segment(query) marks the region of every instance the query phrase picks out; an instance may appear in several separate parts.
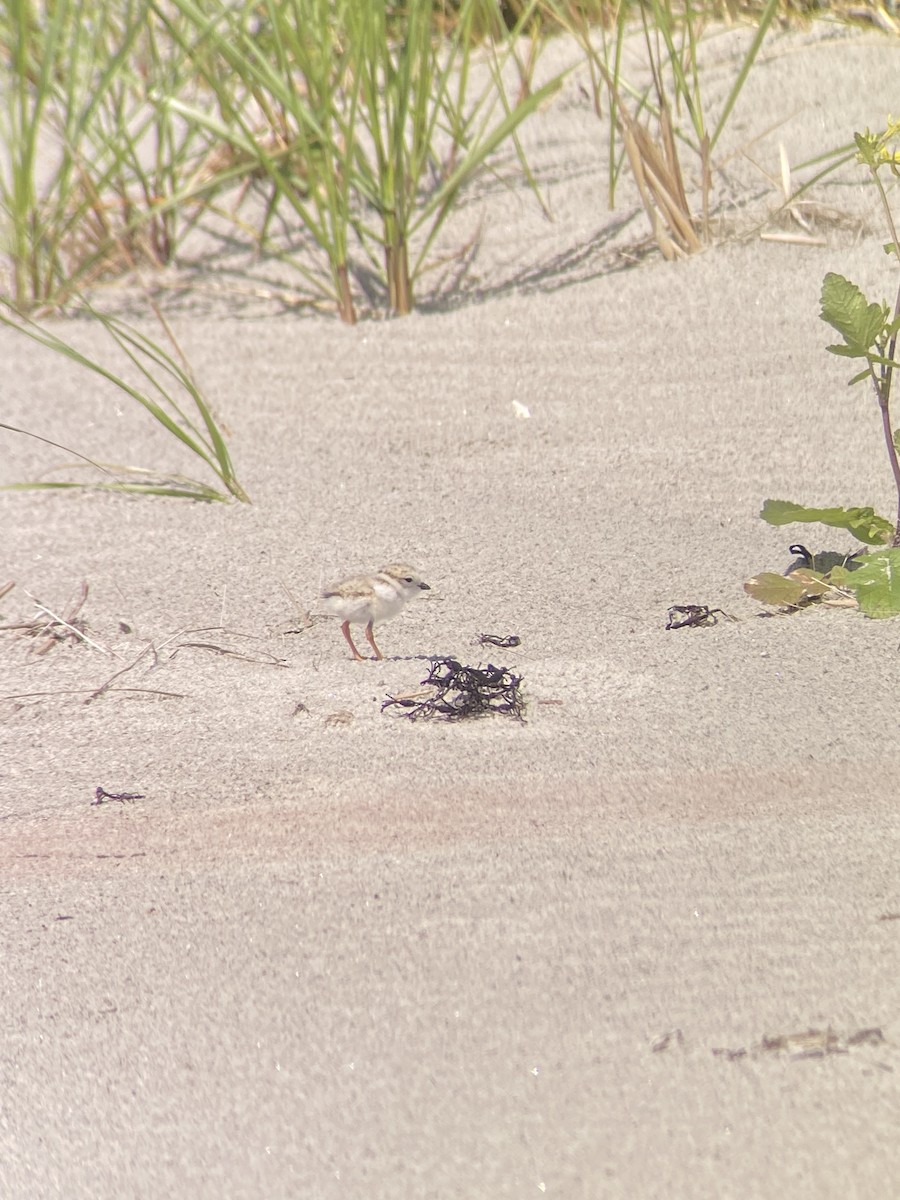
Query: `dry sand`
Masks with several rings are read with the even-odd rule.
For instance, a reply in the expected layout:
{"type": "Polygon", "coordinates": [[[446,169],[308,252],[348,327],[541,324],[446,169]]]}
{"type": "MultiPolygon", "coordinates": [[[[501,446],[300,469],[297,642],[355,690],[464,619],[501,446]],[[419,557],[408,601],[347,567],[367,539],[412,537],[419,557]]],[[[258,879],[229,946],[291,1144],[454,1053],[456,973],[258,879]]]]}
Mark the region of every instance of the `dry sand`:
{"type": "MultiPolygon", "coordinates": [[[[763,620],[741,586],[757,570],[786,568],[790,541],[818,542],[816,530],[769,528],[757,516],[765,497],[893,507],[872,398],[848,391],[816,310],[822,275],[836,269],[887,295],[875,198],[852,170],[814,195],[842,218],[818,223],[825,247],[733,240],[673,266],[651,253],[627,270],[621,250],[647,233],[625,183],[618,212],[605,212],[602,133],[576,77],[527,132],[556,221],[547,222],[522,190],[487,183],[446,235],[459,246],[485,220],[472,270],[409,319],[353,327],[260,304],[171,299],[170,312],[197,373],[230,431],[232,452],[254,505],[224,507],[78,493],[0,493],[6,624],[32,615],[25,589],[56,610],[87,580],[86,620],[99,649],[66,643],[39,657],[7,633],[0,650],[2,708],[0,1193],[5,1197],[390,1198],[762,1198],[882,1200],[900,1177],[900,900],[897,792],[898,626],[843,610],[763,620]],[[335,623],[284,632],[334,575],[400,558],[413,560],[434,589],[381,631],[385,662],[352,663],[335,623]],[[525,677],[528,722],[411,723],[380,711],[386,695],[416,689],[431,654],[507,664],[525,677]],[[666,609],[677,602],[722,607],[739,621],[667,632],[666,609]],[[473,644],[480,632],[520,635],[518,649],[487,651],[473,644]],[[120,683],[137,689],[84,699],[153,645],[120,683]],[[224,656],[186,641],[242,647],[256,662],[224,656]],[[143,798],[91,806],[97,786],[143,798]]],[[[777,179],[779,140],[795,164],[883,121],[896,90],[897,41],[825,27],[771,39],[728,128],[728,228],[747,228],[777,205],[777,188],[737,153],[742,144],[777,179]]],[[[190,466],[129,402],[3,331],[3,418],[107,461],[190,466]]],[[[49,446],[3,434],[0,483],[36,477],[62,460],[49,446]]],[[[725,89],[742,34],[710,41],[710,85],[725,89]]],[[[66,332],[98,348],[97,332],[78,324],[66,332]]]]}

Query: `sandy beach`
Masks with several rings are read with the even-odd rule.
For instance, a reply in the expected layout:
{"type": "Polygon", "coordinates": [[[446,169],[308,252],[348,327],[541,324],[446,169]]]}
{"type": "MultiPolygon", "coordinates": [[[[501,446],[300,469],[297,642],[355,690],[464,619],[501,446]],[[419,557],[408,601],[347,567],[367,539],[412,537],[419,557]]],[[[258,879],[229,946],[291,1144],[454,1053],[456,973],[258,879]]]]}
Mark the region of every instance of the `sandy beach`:
{"type": "MultiPolygon", "coordinates": [[[[0,491],[2,625],[30,620],[37,600],[60,613],[84,583],[86,634],[35,653],[35,638],[0,637],[1,1193],[12,1200],[145,1197],[490,1200],[545,1195],[567,1200],[885,1200],[900,1174],[900,881],[896,769],[900,626],[834,608],[765,618],[742,584],[758,571],[788,569],[791,542],[849,552],[852,538],[812,527],[771,528],[758,517],[766,498],[896,509],[874,401],[823,348],[832,339],[817,315],[823,275],[837,270],[881,298],[895,293],[874,191],[852,166],[814,190],[807,217],[821,246],[763,240],[759,232],[805,232],[777,210],[780,143],[796,165],[884,123],[896,89],[897,39],[826,24],[771,36],[717,150],[718,237],[704,253],[670,264],[647,246],[648,222],[624,176],[615,213],[605,208],[604,135],[577,71],[522,135],[553,217],[548,221],[525,186],[490,177],[472,191],[441,237],[448,254],[481,235],[467,270],[436,275],[412,317],[344,326],[335,318],[222,291],[159,293],[192,366],[224,427],[249,506],[80,492],[0,491]],[[324,583],[395,560],[413,562],[431,588],[377,634],[385,661],[352,662],[336,621],[308,620],[324,583]],[[382,702],[419,691],[432,655],[506,666],[522,677],[527,720],[409,721],[382,702]],[[667,631],[668,608],[704,604],[737,619],[667,631]],[[478,644],[484,633],[521,639],[510,650],[478,644]],[[94,803],[97,789],[140,799],[94,803]]],[[[105,462],[195,470],[136,404],[2,328],[3,419],[105,462]]],[[[42,443],[0,431],[0,484],[46,477],[70,457],[42,443]]],[[[746,32],[709,37],[709,87],[724,90],[746,32]]],[[[104,339],[86,320],[53,326],[98,355],[104,339]]],[[[109,292],[131,321],[154,331],[137,292],[109,292]]]]}

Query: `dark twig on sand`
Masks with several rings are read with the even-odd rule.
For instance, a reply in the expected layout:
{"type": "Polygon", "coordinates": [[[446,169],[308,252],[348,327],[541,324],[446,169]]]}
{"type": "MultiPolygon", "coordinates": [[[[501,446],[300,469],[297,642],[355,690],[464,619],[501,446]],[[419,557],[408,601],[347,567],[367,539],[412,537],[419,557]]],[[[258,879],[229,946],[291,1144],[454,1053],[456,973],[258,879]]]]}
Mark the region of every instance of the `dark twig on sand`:
{"type": "Polygon", "coordinates": [[[98,786],[95,791],[95,798],[90,803],[95,806],[111,800],[122,802],[131,801],[145,798],[144,794],[122,792],[120,793],[108,793],[102,786],[98,786]]]}
{"type": "MultiPolygon", "coordinates": [[[[203,641],[180,641],[168,656],[170,660],[175,658],[181,651],[190,649],[210,651],[221,656],[230,657],[260,665],[269,665],[279,667],[288,667],[287,661],[266,651],[249,652],[230,646],[203,641]]],[[[261,639],[255,635],[245,634],[222,627],[205,627],[201,629],[184,630],[182,634],[217,632],[228,638],[248,640],[257,643],[261,639]]]]}

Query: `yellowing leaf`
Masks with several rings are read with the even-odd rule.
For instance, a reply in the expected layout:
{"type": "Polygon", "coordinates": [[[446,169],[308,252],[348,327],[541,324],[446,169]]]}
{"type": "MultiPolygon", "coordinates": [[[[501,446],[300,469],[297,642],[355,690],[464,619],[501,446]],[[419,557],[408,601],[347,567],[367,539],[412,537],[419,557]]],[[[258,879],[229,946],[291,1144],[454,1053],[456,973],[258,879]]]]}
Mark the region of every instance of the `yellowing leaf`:
{"type": "Polygon", "coordinates": [[[771,572],[764,572],[744,582],[744,589],[751,597],[764,603],[776,606],[797,607],[806,595],[804,584],[790,577],[771,572]]]}

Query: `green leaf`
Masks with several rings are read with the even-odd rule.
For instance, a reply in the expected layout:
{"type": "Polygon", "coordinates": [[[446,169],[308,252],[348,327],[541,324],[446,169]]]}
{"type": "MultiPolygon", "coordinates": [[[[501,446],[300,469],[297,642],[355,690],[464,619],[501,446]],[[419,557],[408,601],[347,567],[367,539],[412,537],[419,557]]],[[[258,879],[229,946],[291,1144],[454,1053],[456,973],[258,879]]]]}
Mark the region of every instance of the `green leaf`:
{"type": "Polygon", "coordinates": [[[865,133],[856,132],[853,137],[857,147],[857,158],[860,163],[874,169],[878,163],[877,154],[879,147],[879,139],[877,134],[872,134],[867,129],[865,133]]]}
{"type": "Polygon", "coordinates": [[[866,556],[860,568],[851,574],[846,585],[855,591],[860,607],[865,614],[873,618],[886,618],[900,614],[900,549],[894,548],[874,552],[866,556]]]}
{"type": "Polygon", "coordinates": [[[73,481],[37,481],[0,485],[0,491],[61,490],[104,491],[144,495],[157,495],[172,498],[184,498],[202,502],[217,502],[228,503],[230,499],[228,494],[220,492],[199,482],[195,484],[190,481],[184,487],[162,483],[157,485],[123,481],[112,483],[92,483],[73,481]]]}
{"type": "Polygon", "coordinates": [[[847,348],[843,349],[833,346],[827,348],[832,352],[863,358],[875,345],[885,328],[887,321],[887,310],[884,304],[869,303],[858,287],[850,281],[835,273],[827,273],[824,279],[821,295],[821,319],[833,327],[843,338],[847,348]]]}
{"type": "Polygon", "coordinates": [[[893,538],[894,526],[890,521],[876,514],[871,507],[835,508],[809,508],[789,501],[768,499],[759,514],[768,523],[777,526],[795,522],[820,523],[835,528],[846,529],[859,540],[871,545],[882,545],[893,538]]]}

